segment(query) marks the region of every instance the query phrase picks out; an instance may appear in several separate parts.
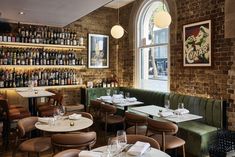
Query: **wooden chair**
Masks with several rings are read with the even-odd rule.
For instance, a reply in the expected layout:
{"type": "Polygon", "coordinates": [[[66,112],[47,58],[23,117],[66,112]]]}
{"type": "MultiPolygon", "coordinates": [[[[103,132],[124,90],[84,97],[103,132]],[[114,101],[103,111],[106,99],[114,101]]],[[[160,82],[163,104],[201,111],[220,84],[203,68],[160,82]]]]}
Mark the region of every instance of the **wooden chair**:
{"type": "Polygon", "coordinates": [[[49,150],[51,147],[51,138],[49,137],[39,137],[31,138],[30,135],[31,131],[35,130],[35,124],[38,120],[38,117],[29,117],[19,120],[17,125],[18,127],[18,135],[16,139],[16,147],[13,151],[12,156],[15,157],[15,156],[18,151],[30,153],[36,153],[37,157],[39,157],[41,152],[43,152],[49,150]]]}
{"type": "Polygon", "coordinates": [[[182,147],[183,155],[183,157],[185,157],[185,149],[184,144],[185,146],[185,141],[182,139],[175,136],[178,130],[178,126],[175,124],[171,122],[165,121],[159,121],[148,118],[148,125],[146,133],[147,136],[149,130],[150,131],[153,133],[154,133],[151,137],[158,141],[161,147],[161,148],[164,152],[169,149],[173,149],[177,148],[182,147]]]}

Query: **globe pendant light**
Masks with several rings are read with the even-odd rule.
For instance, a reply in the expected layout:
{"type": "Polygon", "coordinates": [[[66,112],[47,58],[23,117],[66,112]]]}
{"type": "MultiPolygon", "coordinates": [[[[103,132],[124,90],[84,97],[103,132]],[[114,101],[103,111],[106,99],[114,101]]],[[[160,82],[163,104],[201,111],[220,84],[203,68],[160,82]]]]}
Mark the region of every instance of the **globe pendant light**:
{"type": "Polygon", "coordinates": [[[154,22],[155,26],[157,26],[159,28],[167,28],[170,24],[172,19],[171,18],[170,14],[166,11],[165,12],[164,6],[165,2],[164,4],[164,0],[162,1],[163,3],[163,10],[156,13],[154,18],[154,22]]]}
{"type": "Polygon", "coordinates": [[[119,23],[119,0],[118,1],[118,24],[114,25],[111,29],[111,34],[113,38],[117,39],[121,38],[124,34],[124,29],[123,28],[119,23]]]}

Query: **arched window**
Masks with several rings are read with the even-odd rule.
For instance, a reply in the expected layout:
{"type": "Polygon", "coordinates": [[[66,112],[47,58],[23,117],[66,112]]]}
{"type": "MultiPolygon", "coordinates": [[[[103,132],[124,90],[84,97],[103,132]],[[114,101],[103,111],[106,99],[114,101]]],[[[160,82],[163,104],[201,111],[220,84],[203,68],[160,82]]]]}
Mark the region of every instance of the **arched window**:
{"type": "Polygon", "coordinates": [[[136,34],[137,32],[137,40],[136,74],[136,86],[140,88],[149,89],[157,91],[168,91],[169,89],[168,85],[169,77],[169,53],[168,55],[169,49],[169,28],[159,28],[154,25],[154,19],[155,13],[164,9],[168,11],[168,7],[166,3],[163,4],[163,0],[154,0],[148,1],[146,0],[146,3],[141,7],[137,21],[136,34]]]}

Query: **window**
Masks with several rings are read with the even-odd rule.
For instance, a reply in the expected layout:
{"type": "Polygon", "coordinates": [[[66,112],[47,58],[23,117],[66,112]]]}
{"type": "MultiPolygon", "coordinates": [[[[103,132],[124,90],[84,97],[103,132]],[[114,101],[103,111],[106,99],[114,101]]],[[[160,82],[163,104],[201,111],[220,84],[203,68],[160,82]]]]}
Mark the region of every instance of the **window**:
{"type": "MultiPolygon", "coordinates": [[[[149,89],[157,91],[168,91],[169,71],[168,73],[169,57],[168,53],[169,49],[169,28],[159,28],[154,25],[154,17],[155,13],[163,9],[163,5],[162,1],[158,0],[152,0],[143,6],[140,11],[139,18],[137,24],[137,56],[136,86],[140,88],[149,89]]],[[[167,9],[166,2],[164,8],[167,9]]]]}

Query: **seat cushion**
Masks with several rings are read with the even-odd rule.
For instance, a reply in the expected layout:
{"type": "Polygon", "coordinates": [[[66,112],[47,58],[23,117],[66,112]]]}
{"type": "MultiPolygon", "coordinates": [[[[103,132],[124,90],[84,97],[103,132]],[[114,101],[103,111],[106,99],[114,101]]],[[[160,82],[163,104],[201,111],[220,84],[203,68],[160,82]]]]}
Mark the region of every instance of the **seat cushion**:
{"type": "Polygon", "coordinates": [[[38,138],[33,138],[25,141],[20,144],[19,147],[20,150],[26,152],[42,152],[47,150],[51,148],[51,138],[49,137],[36,137],[38,138]]]}
{"type": "MultiPolygon", "coordinates": [[[[165,138],[165,150],[170,149],[172,149],[180,147],[184,145],[185,143],[186,142],[182,139],[177,137],[178,136],[166,135],[165,138]]],[[[152,136],[151,137],[158,141],[161,147],[162,147],[162,135],[158,134],[156,134],[152,136]]]]}
{"type": "MultiPolygon", "coordinates": [[[[110,115],[112,116],[108,116],[107,119],[107,123],[110,124],[124,123],[124,118],[122,116],[116,115],[110,115]]],[[[105,120],[103,117],[102,121],[105,122],[105,120]]]]}
{"type": "MultiPolygon", "coordinates": [[[[141,135],[145,135],[146,134],[147,126],[137,126],[136,129],[136,134],[141,135]]],[[[132,126],[126,129],[127,134],[135,134],[135,126],[132,126]]]]}
{"type": "Polygon", "coordinates": [[[201,154],[208,154],[208,146],[212,143],[214,138],[215,138],[217,130],[217,128],[200,122],[194,121],[191,121],[187,122],[179,123],[179,129],[178,136],[185,140],[186,142],[186,151],[190,152],[193,155],[197,156],[201,156],[201,154]],[[192,146],[193,144],[193,148],[192,146]]]}

